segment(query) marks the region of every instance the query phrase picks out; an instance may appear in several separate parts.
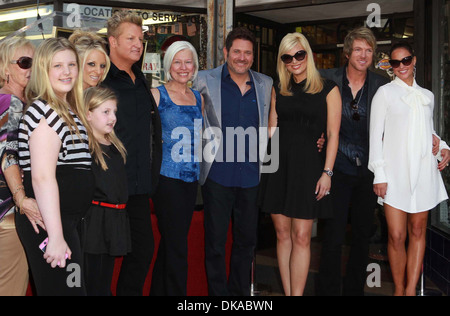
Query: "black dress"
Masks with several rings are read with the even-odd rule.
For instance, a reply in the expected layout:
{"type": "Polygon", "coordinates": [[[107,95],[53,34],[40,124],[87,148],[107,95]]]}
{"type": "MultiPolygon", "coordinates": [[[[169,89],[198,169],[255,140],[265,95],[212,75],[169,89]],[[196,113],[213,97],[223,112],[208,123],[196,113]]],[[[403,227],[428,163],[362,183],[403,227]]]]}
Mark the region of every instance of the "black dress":
{"type": "MultiPolygon", "coordinates": [[[[85,233],[84,252],[92,254],[108,254],[112,256],[122,256],[131,251],[131,242],[129,220],[126,209],[115,209],[92,204],[85,217],[85,233]]],[[[109,169],[105,171],[93,161],[92,168],[95,180],[95,190],[93,200],[113,204],[126,204],[128,199],[127,178],[123,160],[121,155],[114,145],[109,146],[101,144],[105,161],[109,169]]]]}
{"type": "MultiPolygon", "coordinates": [[[[325,80],[323,90],[316,94],[309,94],[304,91],[306,80],[298,84],[291,80],[293,96],[282,96],[279,92],[278,84],[274,85],[276,93],[276,109],[278,117],[279,149],[279,169],[273,173],[262,174],[259,195],[259,205],[264,213],[281,214],[293,218],[304,219],[327,218],[332,216],[332,209],[330,196],[326,196],[319,201],[316,200],[315,188],[319,179],[323,173],[326,151],[325,147],[320,154],[317,147],[317,142],[323,132],[326,136],[327,126],[327,104],[326,99],[328,94],[336,85],[333,81],[325,80]]],[[[272,151],[277,149],[273,147],[272,151]]]]}

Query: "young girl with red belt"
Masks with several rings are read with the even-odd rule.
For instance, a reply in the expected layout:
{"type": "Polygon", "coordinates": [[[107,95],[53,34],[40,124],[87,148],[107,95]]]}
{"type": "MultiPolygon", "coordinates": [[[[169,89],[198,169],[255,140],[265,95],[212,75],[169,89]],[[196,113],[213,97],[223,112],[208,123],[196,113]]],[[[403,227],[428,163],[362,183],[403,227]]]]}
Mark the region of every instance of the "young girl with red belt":
{"type": "Polygon", "coordinates": [[[91,207],[85,216],[84,227],[84,246],[86,287],[88,296],[111,296],[111,285],[116,257],[126,255],[131,249],[129,222],[126,209],[126,203],[128,198],[127,179],[125,169],[126,151],[123,145],[114,133],[114,127],[116,122],[117,100],[113,92],[107,88],[99,87],[92,87],[85,90],[84,94],[87,120],[89,124],[89,146],[93,159],[92,168],[95,180],[95,191],[91,207]]]}

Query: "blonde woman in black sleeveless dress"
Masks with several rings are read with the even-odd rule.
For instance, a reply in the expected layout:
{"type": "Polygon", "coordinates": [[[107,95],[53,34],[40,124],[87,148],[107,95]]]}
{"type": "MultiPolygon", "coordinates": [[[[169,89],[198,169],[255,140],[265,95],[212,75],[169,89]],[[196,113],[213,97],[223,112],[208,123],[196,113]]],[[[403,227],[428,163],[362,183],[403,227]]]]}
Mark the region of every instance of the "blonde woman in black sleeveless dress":
{"type": "MultiPolygon", "coordinates": [[[[330,217],[332,213],[330,195],[332,172],[337,152],[341,112],[341,98],[338,88],[334,82],[322,79],[315,66],[313,54],[306,38],[301,33],[292,33],[285,36],[280,44],[277,68],[280,83],[275,84],[269,120],[269,128],[278,127],[275,133],[279,133],[279,167],[276,172],[263,175],[261,180],[260,203],[263,212],[271,213],[277,235],[277,253],[280,272],[284,290],[286,295],[303,295],[310,264],[310,242],[314,218],[330,217]],[[318,152],[317,141],[325,131],[326,135],[326,151],[318,152]]],[[[272,150],[277,145],[272,143],[272,150]]]]}

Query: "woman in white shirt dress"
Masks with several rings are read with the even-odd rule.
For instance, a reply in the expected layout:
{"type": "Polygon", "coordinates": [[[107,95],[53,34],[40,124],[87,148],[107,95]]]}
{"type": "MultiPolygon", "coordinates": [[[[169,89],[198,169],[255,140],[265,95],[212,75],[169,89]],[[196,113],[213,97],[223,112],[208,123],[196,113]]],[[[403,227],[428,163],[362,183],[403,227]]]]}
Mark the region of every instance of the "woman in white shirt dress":
{"type": "Polygon", "coordinates": [[[395,287],[395,295],[415,295],[417,282],[420,276],[425,249],[427,220],[429,211],[448,198],[440,172],[450,163],[450,149],[444,141],[440,140],[434,131],[433,120],[434,97],[433,93],[417,85],[414,76],[416,61],[413,50],[409,44],[401,42],[394,45],[391,49],[391,64],[396,78],[390,83],[380,87],[373,99],[371,111],[369,169],[375,174],[374,191],[379,198],[378,203],[384,206],[388,227],[388,254],[395,287]],[[440,147],[436,157],[432,149],[434,141],[440,147]],[[406,251],[405,242],[408,234],[409,244],[406,251]]]}

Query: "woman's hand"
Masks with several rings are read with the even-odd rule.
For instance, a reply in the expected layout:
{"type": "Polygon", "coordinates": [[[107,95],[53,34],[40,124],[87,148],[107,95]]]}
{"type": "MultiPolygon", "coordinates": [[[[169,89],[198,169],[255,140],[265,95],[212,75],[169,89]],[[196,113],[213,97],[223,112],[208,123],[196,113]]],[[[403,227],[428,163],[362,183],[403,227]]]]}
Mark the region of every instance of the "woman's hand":
{"type": "Polygon", "coordinates": [[[38,225],[43,229],[46,230],[45,225],[43,221],[42,216],[39,210],[38,205],[35,199],[31,198],[24,198],[24,199],[21,204],[21,211],[25,214],[32,225],[36,233],[39,234],[39,230],[38,225]]]}
{"type": "Polygon", "coordinates": [[[432,137],[433,141],[432,139],[432,152],[435,157],[438,154],[440,145],[440,140],[437,136],[433,134],[432,137]]]}
{"type": "Polygon", "coordinates": [[[316,198],[317,201],[321,200],[323,197],[329,194],[330,194],[331,184],[331,177],[324,173],[323,173],[318,182],[317,182],[315,194],[317,195],[316,198]]]}
{"type": "Polygon", "coordinates": [[[72,252],[63,238],[50,238],[49,236],[49,241],[46,250],[44,254],[44,259],[50,264],[52,268],[58,267],[63,268],[66,266],[66,259],[71,259],[72,252]]]}
{"type": "Polygon", "coordinates": [[[383,200],[385,196],[387,191],[387,183],[377,183],[379,184],[374,184],[373,187],[374,191],[377,196],[383,198],[383,200]]]}
{"type": "Polygon", "coordinates": [[[450,150],[446,149],[442,149],[441,151],[441,155],[443,159],[439,162],[438,166],[438,170],[441,171],[442,171],[447,167],[449,166],[450,158],[450,150]]]}

